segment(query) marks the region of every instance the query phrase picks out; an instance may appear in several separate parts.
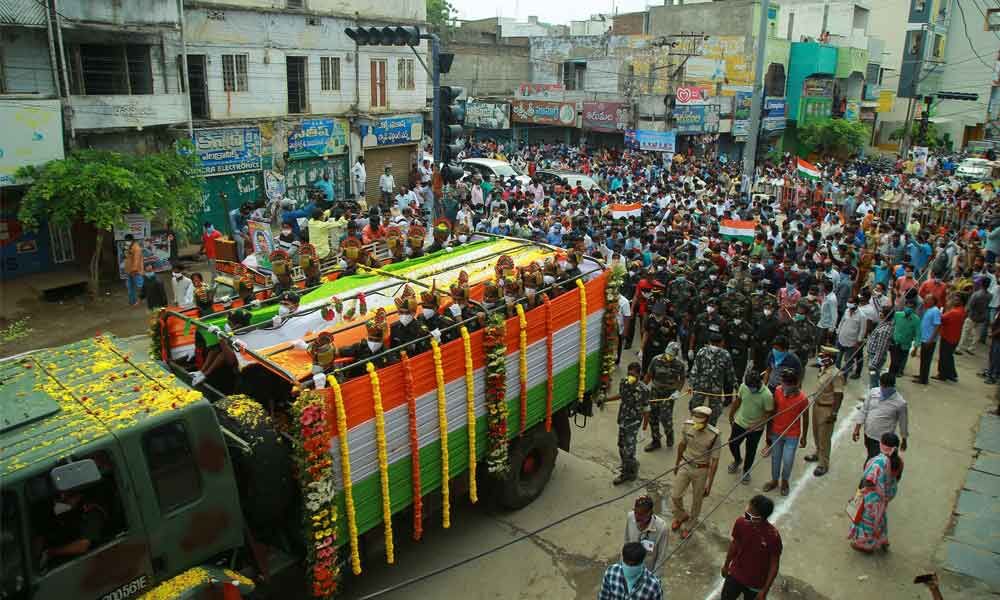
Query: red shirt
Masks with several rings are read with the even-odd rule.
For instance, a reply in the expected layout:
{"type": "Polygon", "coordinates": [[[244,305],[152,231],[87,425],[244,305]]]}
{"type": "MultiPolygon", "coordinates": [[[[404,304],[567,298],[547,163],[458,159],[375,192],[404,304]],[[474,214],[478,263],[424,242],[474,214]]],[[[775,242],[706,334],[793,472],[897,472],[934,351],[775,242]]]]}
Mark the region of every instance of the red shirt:
{"type": "Polygon", "coordinates": [[[648,300],[644,297],[643,292],[651,292],[654,287],[652,281],[646,278],[642,278],[636,285],[636,296],[638,299],[637,310],[638,314],[643,316],[647,314],[648,308],[648,300]]]}
{"type": "Polygon", "coordinates": [[[729,570],[730,576],[738,582],[753,589],[760,589],[766,584],[771,560],[778,560],[782,552],[782,542],[779,532],[771,523],[764,521],[752,523],[741,517],[735,522],[731,533],[735,551],[729,570]]]}
{"type": "Polygon", "coordinates": [[[204,252],[207,259],[216,259],[216,253],[215,240],[223,236],[221,234],[218,230],[213,229],[210,233],[203,233],[202,240],[203,240],[204,252]]]}
{"type": "Polygon", "coordinates": [[[966,316],[965,308],[961,306],[957,306],[948,310],[941,315],[941,323],[939,332],[942,339],[953,345],[957,345],[960,341],[963,322],[966,316]]]}
{"type": "Polygon", "coordinates": [[[931,294],[935,298],[938,307],[943,309],[947,306],[946,302],[947,298],[947,286],[943,281],[931,279],[929,279],[919,286],[918,292],[921,299],[925,298],[927,294],[931,294]]]}
{"type": "Polygon", "coordinates": [[[777,435],[782,435],[787,438],[798,438],[801,434],[801,421],[800,416],[808,407],[808,400],[806,394],[800,390],[794,395],[786,398],[783,387],[779,386],[774,393],[775,416],[770,423],[770,433],[777,435]]]}

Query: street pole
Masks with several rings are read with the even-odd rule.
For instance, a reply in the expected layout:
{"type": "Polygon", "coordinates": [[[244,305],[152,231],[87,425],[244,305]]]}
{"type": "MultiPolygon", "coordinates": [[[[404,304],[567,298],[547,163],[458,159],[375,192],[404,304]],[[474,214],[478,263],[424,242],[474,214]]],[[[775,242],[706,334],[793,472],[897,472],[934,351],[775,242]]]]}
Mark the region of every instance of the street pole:
{"type": "Polygon", "coordinates": [[[750,119],[750,129],[748,139],[744,147],[744,176],[748,178],[748,191],[752,195],[754,185],[757,149],[761,126],[761,119],[763,100],[763,80],[768,24],[768,0],[761,0],[760,7],[760,15],[756,40],[757,45],[754,74],[753,91],[750,119]]]}
{"type": "Polygon", "coordinates": [[[435,165],[439,165],[442,159],[441,142],[440,93],[440,66],[439,62],[440,46],[440,38],[435,34],[428,34],[431,40],[432,50],[432,82],[433,88],[432,119],[433,157],[435,165]]]}

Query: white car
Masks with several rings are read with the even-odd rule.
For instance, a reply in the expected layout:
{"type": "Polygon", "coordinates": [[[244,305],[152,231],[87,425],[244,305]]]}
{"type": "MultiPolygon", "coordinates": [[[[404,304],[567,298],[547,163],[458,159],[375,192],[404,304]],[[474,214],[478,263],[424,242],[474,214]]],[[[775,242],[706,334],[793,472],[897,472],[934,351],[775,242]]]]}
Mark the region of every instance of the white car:
{"type": "Polygon", "coordinates": [[[965,158],[959,165],[956,171],[956,175],[961,178],[974,181],[984,181],[990,179],[993,165],[991,161],[981,158],[965,158]]]}
{"type": "Polygon", "coordinates": [[[570,171],[544,169],[536,172],[536,177],[541,180],[543,184],[560,185],[575,188],[578,186],[589,192],[593,188],[597,188],[601,193],[605,193],[594,180],[586,174],[570,171]]]}
{"type": "Polygon", "coordinates": [[[502,176],[505,181],[512,176],[522,185],[526,186],[531,183],[531,179],[514,168],[510,163],[494,159],[480,158],[469,158],[462,161],[462,166],[468,174],[478,173],[486,180],[490,175],[495,180],[502,176]]]}

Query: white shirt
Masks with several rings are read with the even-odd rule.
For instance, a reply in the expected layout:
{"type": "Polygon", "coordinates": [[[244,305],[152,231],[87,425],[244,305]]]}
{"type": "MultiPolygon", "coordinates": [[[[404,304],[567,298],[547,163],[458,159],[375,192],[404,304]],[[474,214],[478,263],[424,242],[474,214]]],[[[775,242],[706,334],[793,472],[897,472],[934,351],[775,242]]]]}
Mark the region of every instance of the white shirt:
{"type": "Polygon", "coordinates": [[[356,191],[363,194],[367,177],[365,165],[357,161],[353,166],[351,170],[352,175],[355,182],[356,191]]]}
{"type": "Polygon", "coordinates": [[[849,310],[845,311],[837,331],[839,345],[846,347],[854,347],[859,343],[864,331],[865,317],[861,310],[855,309],[853,313],[849,310]]]}
{"type": "Polygon", "coordinates": [[[192,281],[186,276],[179,279],[172,278],[175,305],[183,307],[193,305],[193,292],[194,290],[192,281]]]}
{"type": "Polygon", "coordinates": [[[649,523],[645,529],[640,531],[635,519],[634,511],[630,511],[627,518],[624,538],[625,542],[640,542],[646,550],[644,564],[652,573],[657,573],[665,560],[669,529],[666,521],[658,515],[652,515],[649,523]]]}
{"type": "Polygon", "coordinates": [[[620,335],[624,335],[625,329],[625,319],[631,316],[631,302],[621,294],[619,294],[618,303],[619,309],[617,317],[618,331],[620,335]]]}
{"type": "Polygon", "coordinates": [[[393,192],[395,188],[395,184],[393,175],[389,174],[382,174],[379,179],[379,186],[381,191],[389,193],[393,192]]]}
{"type": "Polygon", "coordinates": [[[425,185],[429,184],[431,180],[434,171],[430,168],[421,166],[418,169],[421,179],[421,183],[425,185]]]}

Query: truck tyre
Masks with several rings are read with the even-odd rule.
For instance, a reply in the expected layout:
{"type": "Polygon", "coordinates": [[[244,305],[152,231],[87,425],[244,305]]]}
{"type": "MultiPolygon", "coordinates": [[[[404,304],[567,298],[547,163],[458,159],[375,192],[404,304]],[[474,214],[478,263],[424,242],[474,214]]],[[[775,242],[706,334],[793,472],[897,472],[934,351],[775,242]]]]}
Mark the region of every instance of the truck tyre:
{"type": "Polygon", "coordinates": [[[510,470],[508,477],[502,484],[500,496],[501,504],[507,509],[519,509],[529,504],[540,495],[550,478],[555,465],[558,450],[557,446],[558,440],[554,431],[546,431],[542,423],[525,432],[523,437],[515,438],[510,444],[509,456],[510,470]]]}

